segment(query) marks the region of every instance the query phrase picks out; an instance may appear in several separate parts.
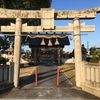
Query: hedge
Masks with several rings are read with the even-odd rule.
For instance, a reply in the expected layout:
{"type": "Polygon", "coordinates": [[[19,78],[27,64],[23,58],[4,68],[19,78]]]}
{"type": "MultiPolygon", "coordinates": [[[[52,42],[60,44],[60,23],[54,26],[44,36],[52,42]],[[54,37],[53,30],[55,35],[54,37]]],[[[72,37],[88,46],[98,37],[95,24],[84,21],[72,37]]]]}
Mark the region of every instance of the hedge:
{"type": "Polygon", "coordinates": [[[98,63],[99,62],[98,57],[93,56],[90,60],[91,63],[98,63]]]}

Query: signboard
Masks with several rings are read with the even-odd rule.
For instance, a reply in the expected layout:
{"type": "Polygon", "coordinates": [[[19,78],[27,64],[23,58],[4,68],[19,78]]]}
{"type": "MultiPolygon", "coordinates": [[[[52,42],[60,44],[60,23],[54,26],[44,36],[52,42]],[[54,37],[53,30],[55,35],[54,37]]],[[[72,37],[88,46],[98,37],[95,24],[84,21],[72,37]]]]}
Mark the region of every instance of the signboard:
{"type": "Polygon", "coordinates": [[[42,8],[41,11],[41,25],[42,29],[54,29],[54,9],[50,8],[42,8]]]}

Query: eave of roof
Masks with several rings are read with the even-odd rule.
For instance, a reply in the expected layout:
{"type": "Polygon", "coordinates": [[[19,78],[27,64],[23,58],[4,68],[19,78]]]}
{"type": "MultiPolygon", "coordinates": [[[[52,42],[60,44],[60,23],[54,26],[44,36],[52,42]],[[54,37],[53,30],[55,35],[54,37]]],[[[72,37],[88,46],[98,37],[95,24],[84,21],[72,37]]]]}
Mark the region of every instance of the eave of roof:
{"type": "Polygon", "coordinates": [[[55,44],[56,40],[56,38],[52,38],[50,39],[51,43],[51,45],[47,45],[49,44],[49,39],[45,38],[44,39],[44,45],[41,44],[42,40],[42,38],[28,38],[27,41],[29,45],[29,46],[40,47],[64,47],[66,45],[70,45],[69,38],[67,37],[63,38],[58,38],[58,43],[60,44],[55,44]]]}

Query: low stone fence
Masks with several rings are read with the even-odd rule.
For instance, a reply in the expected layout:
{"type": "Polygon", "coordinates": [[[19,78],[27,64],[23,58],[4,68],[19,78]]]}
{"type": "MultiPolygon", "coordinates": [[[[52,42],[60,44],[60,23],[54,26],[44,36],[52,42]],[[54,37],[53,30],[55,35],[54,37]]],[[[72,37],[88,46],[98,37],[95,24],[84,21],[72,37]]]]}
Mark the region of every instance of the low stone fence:
{"type": "Polygon", "coordinates": [[[10,63],[10,65],[0,65],[0,93],[1,91],[2,90],[7,89],[9,87],[13,87],[13,83],[14,69],[14,63],[10,63]],[[12,85],[11,86],[11,84],[12,84],[12,85]]]}
{"type": "Polygon", "coordinates": [[[82,72],[81,70],[82,74],[82,84],[81,85],[83,90],[88,92],[89,93],[90,93],[96,96],[100,97],[100,66],[95,65],[91,65],[84,63],[82,63],[82,72]]]}

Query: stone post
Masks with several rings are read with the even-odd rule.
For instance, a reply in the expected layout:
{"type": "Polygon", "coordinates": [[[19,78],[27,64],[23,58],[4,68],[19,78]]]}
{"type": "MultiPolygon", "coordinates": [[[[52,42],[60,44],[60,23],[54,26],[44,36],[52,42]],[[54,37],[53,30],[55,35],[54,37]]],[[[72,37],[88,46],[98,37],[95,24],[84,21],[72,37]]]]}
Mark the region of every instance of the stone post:
{"type": "Polygon", "coordinates": [[[63,59],[63,49],[62,47],[60,53],[61,57],[60,55],[61,63],[62,65],[63,59]]]}
{"type": "Polygon", "coordinates": [[[58,49],[58,64],[60,64],[60,49],[58,49]]]}
{"type": "Polygon", "coordinates": [[[36,53],[36,48],[34,48],[34,65],[36,65],[36,55],[37,51],[36,53]]]}
{"type": "Polygon", "coordinates": [[[81,43],[80,30],[80,22],[78,18],[74,18],[73,21],[74,37],[74,47],[75,51],[74,49],[75,61],[75,72],[76,82],[76,86],[79,87],[80,87],[81,81],[81,66],[82,62],[81,64],[82,60],[81,47],[81,43]]]}
{"type": "Polygon", "coordinates": [[[10,62],[9,69],[9,83],[13,83],[14,70],[14,63],[12,62],[10,62]]]}
{"type": "Polygon", "coordinates": [[[34,48],[32,46],[31,50],[32,54],[31,52],[32,60],[34,60],[34,48]]]}
{"type": "Polygon", "coordinates": [[[20,59],[21,45],[21,38],[20,34],[21,36],[22,26],[22,19],[21,18],[17,18],[16,20],[16,24],[15,35],[15,40],[14,53],[14,86],[17,87],[18,87],[19,83],[19,79],[20,69],[20,59]]]}

